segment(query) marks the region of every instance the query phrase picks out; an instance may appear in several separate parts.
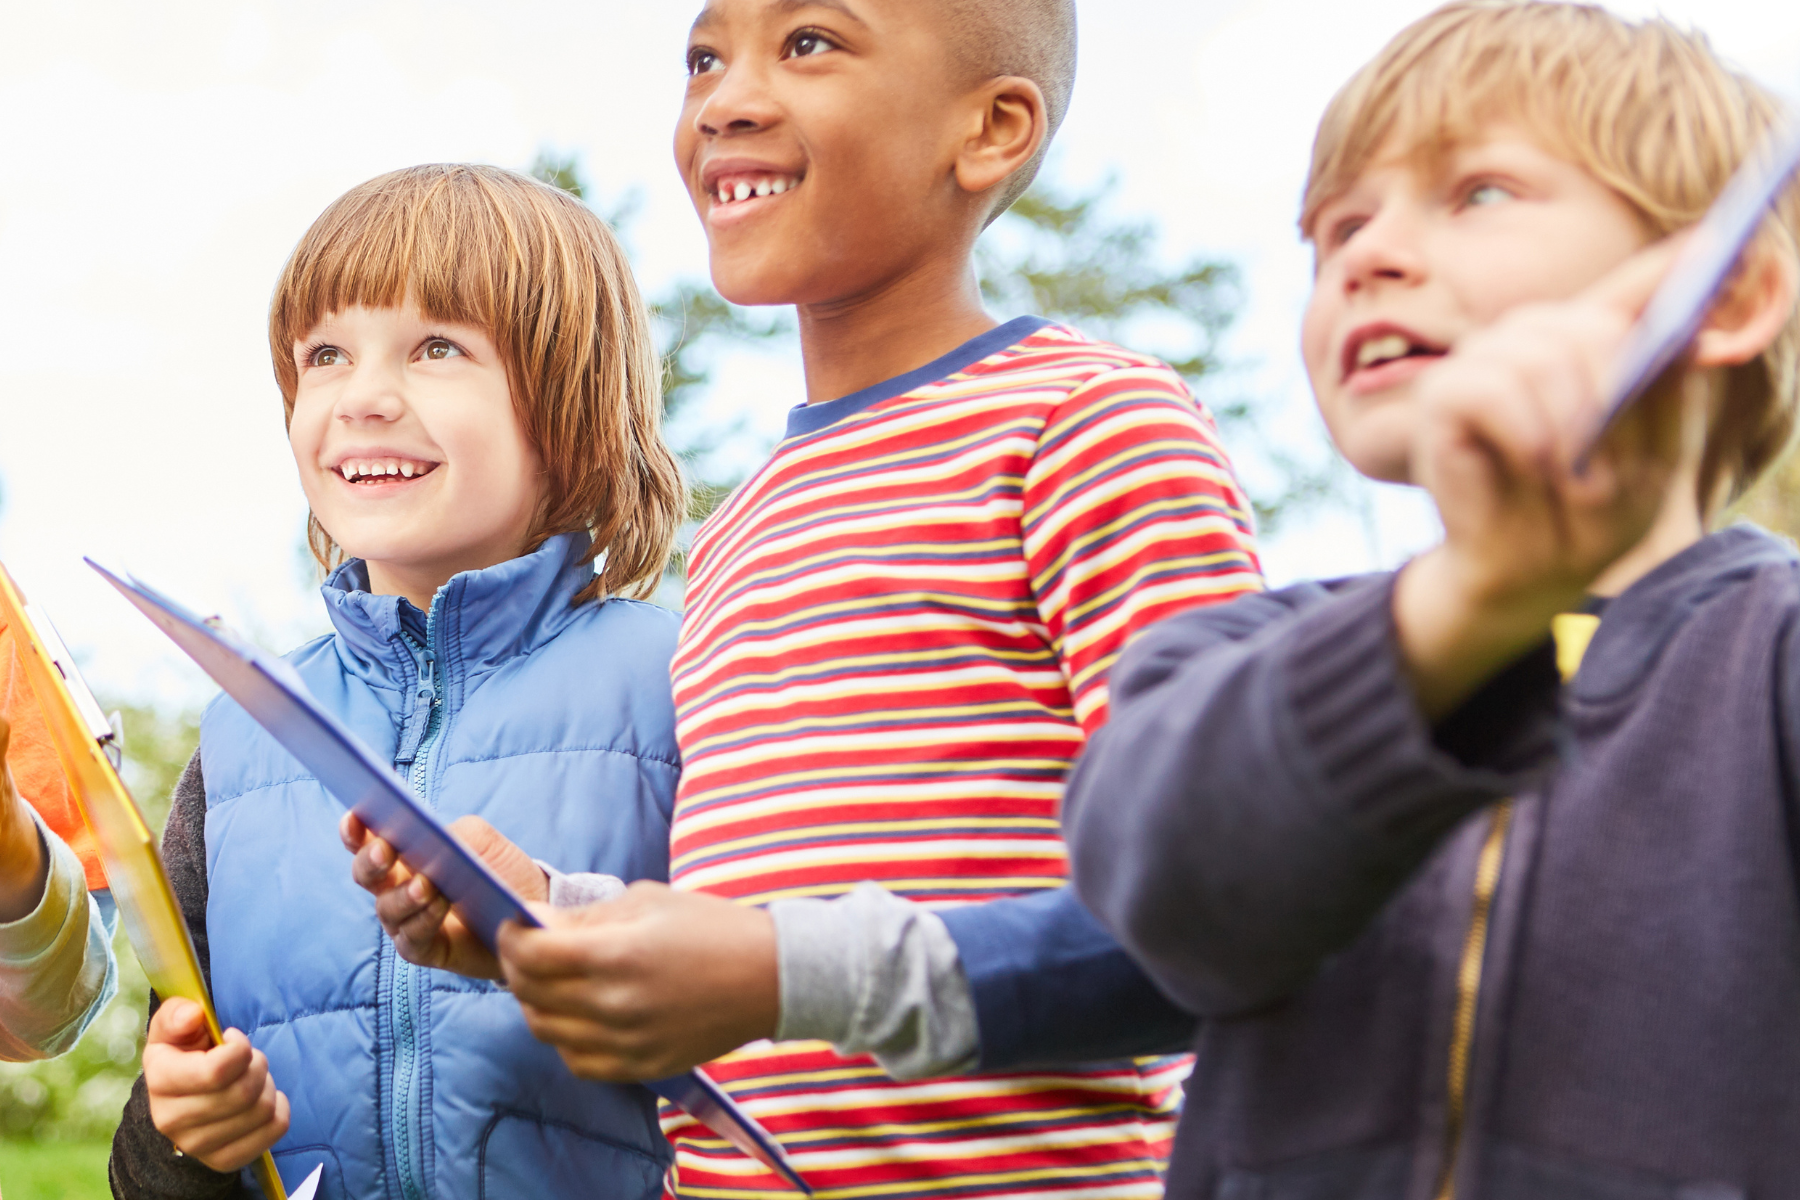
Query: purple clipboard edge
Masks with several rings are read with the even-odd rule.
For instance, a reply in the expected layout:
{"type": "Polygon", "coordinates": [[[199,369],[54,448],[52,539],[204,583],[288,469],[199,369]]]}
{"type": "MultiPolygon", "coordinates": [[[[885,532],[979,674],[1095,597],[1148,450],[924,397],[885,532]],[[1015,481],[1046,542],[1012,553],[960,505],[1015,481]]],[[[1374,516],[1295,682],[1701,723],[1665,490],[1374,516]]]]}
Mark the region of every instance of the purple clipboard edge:
{"type": "MultiPolygon", "coordinates": [[[[240,695],[232,679],[224,678],[161,624],[165,618],[257,674],[284,700],[290,712],[324,734],[337,753],[348,757],[423,829],[429,845],[407,845],[395,826],[383,827],[379,817],[365,806],[359,812],[379,834],[392,840],[403,853],[452,859],[468,874],[470,886],[480,890],[480,908],[502,919],[512,919],[528,925],[538,925],[522,900],[482,862],[457,841],[437,815],[419,805],[387,764],[381,762],[351,730],[321,708],[289,665],[211,623],[154,588],[133,578],[128,581],[89,559],[88,563],[198,664],[290,753],[306,754],[289,742],[291,730],[277,729],[256,712],[261,699],[249,694],[240,695]]],[[[314,763],[302,763],[316,775],[327,775],[314,763]]],[[[339,801],[356,810],[357,802],[336,794],[339,801]]],[[[492,942],[483,929],[476,930],[492,949],[492,942]]]]}
{"type": "Polygon", "coordinates": [[[651,1091],[679,1107],[723,1137],[740,1151],[761,1162],[807,1196],[813,1195],[813,1190],[798,1173],[778,1141],[750,1117],[704,1071],[696,1069],[685,1074],[647,1084],[651,1091]]]}
{"type": "MultiPolygon", "coordinates": [[[[257,671],[289,699],[294,706],[381,775],[390,773],[351,731],[320,707],[285,663],[217,627],[159,591],[130,576],[121,577],[88,557],[84,561],[156,624],[150,608],[188,628],[257,671]]],[[[778,1142],[702,1071],[697,1070],[645,1084],[653,1093],[683,1109],[746,1154],[759,1160],[809,1197],[812,1193],[778,1142]]],[[[432,812],[417,807],[402,791],[401,798],[413,807],[415,815],[449,842],[451,850],[509,900],[523,922],[539,924],[521,900],[481,862],[462,847],[432,812]]],[[[231,690],[205,663],[198,663],[222,689],[231,690]]]]}
{"type": "Polygon", "coordinates": [[[1637,320],[1614,368],[1617,376],[1608,408],[1577,462],[1582,467],[1616,422],[1682,354],[1695,337],[1738,260],[1800,164],[1800,119],[1789,116],[1773,127],[1739,167],[1693,230],[1693,241],[1676,260],[1637,320]]]}

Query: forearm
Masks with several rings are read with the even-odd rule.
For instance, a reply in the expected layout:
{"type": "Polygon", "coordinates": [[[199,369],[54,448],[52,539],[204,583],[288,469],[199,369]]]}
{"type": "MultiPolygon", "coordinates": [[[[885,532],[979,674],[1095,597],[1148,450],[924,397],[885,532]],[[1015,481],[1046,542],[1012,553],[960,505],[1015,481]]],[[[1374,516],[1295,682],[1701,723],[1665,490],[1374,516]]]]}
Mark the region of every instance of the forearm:
{"type": "Polygon", "coordinates": [[[1538,651],[1494,680],[1437,731],[1420,714],[1395,646],[1390,579],[1366,580],[1287,615],[1273,612],[1265,626],[1224,641],[1204,625],[1167,624],[1139,656],[1157,672],[1153,687],[1135,687],[1126,664],[1111,725],[1097,736],[1079,765],[1064,809],[1077,887],[1084,901],[1180,1006],[1203,1016],[1241,1014],[1281,998],[1307,979],[1323,959],[1352,940],[1443,836],[1468,814],[1515,789],[1553,761],[1557,686],[1547,650],[1538,651]],[[1180,640],[1191,635],[1196,649],[1182,661],[1180,640]]]}
{"type": "Polygon", "coordinates": [[[1422,714],[1434,721],[1450,714],[1498,672],[1547,636],[1555,613],[1573,610],[1583,593],[1580,581],[1565,587],[1512,588],[1500,595],[1474,585],[1449,548],[1440,545],[1409,563],[1396,578],[1392,604],[1398,650],[1405,678],[1422,714]]]}
{"type": "Polygon", "coordinates": [[[911,1079],[1030,1066],[1066,1065],[1184,1049],[1193,1039],[1195,1020],[1171,1004],[1065,888],[933,911],[866,883],[839,900],[780,901],[769,909],[776,923],[781,983],[780,1039],[824,1039],[846,1054],[872,1054],[891,1077],[911,1079]]]}
{"type": "Polygon", "coordinates": [[[870,1054],[894,1078],[913,1079],[961,1073],[974,1067],[978,1053],[976,1017],[969,986],[962,973],[956,945],[938,914],[867,882],[840,899],[781,901],[769,906],[776,929],[781,1001],[777,1038],[828,1040],[845,1055],[870,1054]]]}
{"type": "Polygon", "coordinates": [[[26,1061],[55,1056],[69,1049],[117,990],[117,973],[107,931],[87,893],[84,872],[74,854],[34,818],[32,828],[46,866],[35,907],[15,921],[0,925],[0,1061],[26,1061]]]}
{"type": "Polygon", "coordinates": [[[15,794],[4,760],[0,757],[0,925],[18,922],[38,908],[46,887],[50,858],[35,812],[15,794]]]}
{"type": "Polygon", "coordinates": [[[1184,1050],[1193,1043],[1196,1019],[1173,1004],[1066,887],[945,910],[942,918],[954,942],[974,1005],[979,1036],[979,1068],[988,1071],[1033,1066],[1060,1066],[1184,1050]]]}

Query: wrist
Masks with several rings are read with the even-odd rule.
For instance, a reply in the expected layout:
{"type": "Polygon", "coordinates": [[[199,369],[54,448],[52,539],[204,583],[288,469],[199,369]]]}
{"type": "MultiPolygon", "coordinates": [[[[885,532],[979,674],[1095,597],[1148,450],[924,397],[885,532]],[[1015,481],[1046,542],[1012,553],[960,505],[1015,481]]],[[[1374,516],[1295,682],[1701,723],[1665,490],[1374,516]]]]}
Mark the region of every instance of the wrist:
{"type": "Polygon", "coordinates": [[[30,915],[41,902],[47,882],[49,857],[36,823],[20,797],[12,790],[9,784],[0,790],[0,923],[11,923],[30,915]]]}
{"type": "Polygon", "coordinates": [[[743,972],[740,994],[743,998],[746,1041],[775,1037],[780,1024],[781,1000],[779,943],[776,923],[767,909],[759,906],[744,906],[745,915],[741,935],[748,952],[742,960],[743,972]]]}
{"type": "Polygon", "coordinates": [[[1433,722],[1449,714],[1484,682],[1548,635],[1552,617],[1579,599],[1580,592],[1552,586],[1521,588],[1485,578],[1462,561],[1451,548],[1440,545],[1404,566],[1394,586],[1393,615],[1402,662],[1421,712],[1433,722]]]}

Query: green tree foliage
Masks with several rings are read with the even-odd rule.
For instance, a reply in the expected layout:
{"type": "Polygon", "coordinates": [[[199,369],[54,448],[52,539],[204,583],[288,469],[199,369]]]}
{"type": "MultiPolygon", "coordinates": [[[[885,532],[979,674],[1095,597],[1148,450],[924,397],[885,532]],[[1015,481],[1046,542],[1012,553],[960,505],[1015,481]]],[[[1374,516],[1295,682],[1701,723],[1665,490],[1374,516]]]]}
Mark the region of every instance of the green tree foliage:
{"type": "Polygon", "coordinates": [[[1240,279],[1233,265],[1203,256],[1169,266],[1153,222],[1115,219],[1107,214],[1116,184],[1108,182],[1084,194],[1068,195],[1040,181],[992,226],[976,250],[983,294],[991,310],[1003,315],[1037,314],[1163,358],[1207,404],[1240,468],[1254,462],[1267,468],[1248,487],[1263,532],[1309,505],[1335,495],[1339,474],[1334,461],[1311,465],[1273,442],[1260,421],[1263,406],[1252,398],[1230,395],[1215,382],[1219,372],[1218,342],[1241,306],[1240,279]]]}
{"type": "MultiPolygon", "coordinates": [[[[42,1064],[0,1064],[0,1138],[41,1141],[78,1141],[110,1138],[139,1069],[149,990],[144,974],[122,932],[114,940],[119,963],[119,993],[70,1054],[42,1064]]],[[[166,820],[173,786],[198,743],[198,716],[188,712],[168,713],[143,704],[120,707],[126,733],[124,776],[152,828],[159,832],[166,820]]]]}
{"type": "Polygon", "coordinates": [[[1086,195],[1066,196],[1040,182],[1001,217],[977,248],[978,266],[984,296],[992,309],[1013,315],[1032,313],[1075,326],[1094,336],[1120,341],[1154,322],[1164,360],[1193,383],[1216,368],[1215,342],[1230,322],[1238,303],[1237,274],[1231,264],[1199,258],[1169,270],[1159,262],[1158,234],[1153,223],[1109,221],[1102,211],[1114,188],[1111,182],[1086,195]]]}

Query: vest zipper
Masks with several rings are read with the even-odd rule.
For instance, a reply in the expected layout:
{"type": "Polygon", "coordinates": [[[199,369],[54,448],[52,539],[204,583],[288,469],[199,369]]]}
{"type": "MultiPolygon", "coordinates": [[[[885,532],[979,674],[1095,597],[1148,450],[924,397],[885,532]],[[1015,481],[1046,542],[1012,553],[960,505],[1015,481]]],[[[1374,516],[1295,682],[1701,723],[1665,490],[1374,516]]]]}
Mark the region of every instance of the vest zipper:
{"type": "MultiPolygon", "coordinates": [[[[428,985],[423,971],[396,956],[390,978],[390,1001],[395,1033],[390,1134],[394,1145],[402,1200],[427,1200],[423,1179],[425,1124],[430,1115],[422,1111],[422,1076],[419,1046],[423,996],[428,985]]],[[[416,648],[419,667],[418,699],[429,705],[427,726],[410,768],[410,785],[421,802],[427,799],[430,756],[442,724],[442,692],[438,659],[435,650],[435,602],[427,614],[426,643],[420,648],[408,637],[409,646],[416,648]]]]}
{"type": "Polygon", "coordinates": [[[1514,803],[1509,798],[1495,805],[1490,826],[1478,857],[1471,914],[1459,964],[1456,1005],[1449,1054],[1444,1166],[1435,1200],[1455,1200],[1455,1174],[1466,1114],[1468,1077],[1491,915],[1505,853],[1514,803]]]}

